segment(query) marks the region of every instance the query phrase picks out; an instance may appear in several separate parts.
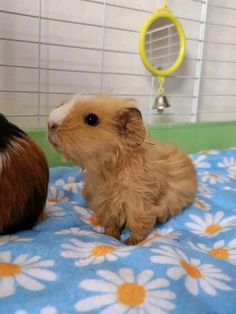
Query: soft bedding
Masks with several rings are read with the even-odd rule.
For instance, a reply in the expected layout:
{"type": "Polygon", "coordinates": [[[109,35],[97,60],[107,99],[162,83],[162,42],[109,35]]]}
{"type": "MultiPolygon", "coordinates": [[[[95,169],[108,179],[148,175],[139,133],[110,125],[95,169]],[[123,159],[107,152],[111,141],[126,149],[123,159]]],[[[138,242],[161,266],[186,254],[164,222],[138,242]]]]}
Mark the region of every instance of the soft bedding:
{"type": "MultiPolygon", "coordinates": [[[[48,314],[93,313],[113,314],[120,313],[151,313],[155,314],[174,313],[182,314],[207,313],[236,313],[236,149],[229,149],[224,151],[213,150],[192,155],[192,157],[197,168],[199,183],[195,203],[180,214],[162,225],[157,225],[146,241],[135,247],[128,247],[110,237],[103,234],[98,219],[86,208],[86,204],[80,193],[83,175],[77,167],[58,167],[50,170],[50,181],[47,206],[37,225],[32,230],[12,235],[0,237],[0,314],[48,314]]],[[[122,238],[128,237],[126,231],[122,238]]]]}

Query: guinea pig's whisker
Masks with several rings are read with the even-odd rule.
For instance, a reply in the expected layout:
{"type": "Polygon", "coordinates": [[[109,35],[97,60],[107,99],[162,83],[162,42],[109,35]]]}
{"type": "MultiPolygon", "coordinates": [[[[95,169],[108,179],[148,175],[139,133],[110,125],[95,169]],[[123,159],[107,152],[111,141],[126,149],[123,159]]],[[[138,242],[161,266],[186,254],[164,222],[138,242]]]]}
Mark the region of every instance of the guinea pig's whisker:
{"type": "Polygon", "coordinates": [[[145,144],[153,145],[154,147],[155,143],[147,142],[149,141],[144,141],[145,144]]]}
{"type": "Polygon", "coordinates": [[[73,124],[75,125],[72,125],[68,127],[60,127],[58,130],[58,132],[65,132],[70,131],[76,128],[77,126],[77,124],[73,124]]]}

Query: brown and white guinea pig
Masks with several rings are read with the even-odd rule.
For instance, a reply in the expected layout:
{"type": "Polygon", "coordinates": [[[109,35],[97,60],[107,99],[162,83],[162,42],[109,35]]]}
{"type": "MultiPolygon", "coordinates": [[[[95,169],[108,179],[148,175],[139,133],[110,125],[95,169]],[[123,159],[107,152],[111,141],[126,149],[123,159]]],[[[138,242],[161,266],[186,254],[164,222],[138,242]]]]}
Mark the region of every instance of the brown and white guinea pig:
{"type": "Polygon", "coordinates": [[[148,139],[141,115],[134,100],[105,97],[88,97],[74,96],[73,98],[56,109],[52,111],[49,117],[49,140],[64,157],[85,169],[85,178],[83,192],[89,206],[95,213],[105,229],[105,233],[119,239],[122,231],[126,227],[131,230],[131,236],[124,242],[129,245],[134,245],[144,240],[156,222],[163,222],[180,212],[186,206],[193,202],[196,188],[196,181],[195,170],[189,157],[174,145],[161,143],[148,139]]]}
{"type": "Polygon", "coordinates": [[[21,130],[16,126],[8,121],[1,113],[0,116],[0,235],[8,233],[12,233],[21,230],[29,229],[33,226],[43,209],[46,201],[49,174],[47,160],[43,153],[35,143],[21,130]]]}

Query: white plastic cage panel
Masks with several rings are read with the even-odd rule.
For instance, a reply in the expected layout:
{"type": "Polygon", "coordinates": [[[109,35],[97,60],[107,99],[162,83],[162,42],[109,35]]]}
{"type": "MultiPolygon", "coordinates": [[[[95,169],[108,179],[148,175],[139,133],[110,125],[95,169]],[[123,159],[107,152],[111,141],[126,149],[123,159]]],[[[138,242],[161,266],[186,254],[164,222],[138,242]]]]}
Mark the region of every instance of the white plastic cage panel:
{"type": "Polygon", "coordinates": [[[21,127],[28,128],[45,127],[49,111],[60,101],[68,98],[72,93],[95,94],[105,93],[123,97],[132,97],[137,99],[146,121],[150,123],[163,123],[234,120],[236,115],[236,0],[169,0],[168,5],[182,23],[187,37],[187,53],[183,64],[177,72],[166,79],[166,93],[172,106],[161,116],[151,110],[156,92],[156,80],[145,69],[140,60],[138,53],[138,34],[143,23],[163,1],[145,0],[0,0],[0,110],[21,127]]]}

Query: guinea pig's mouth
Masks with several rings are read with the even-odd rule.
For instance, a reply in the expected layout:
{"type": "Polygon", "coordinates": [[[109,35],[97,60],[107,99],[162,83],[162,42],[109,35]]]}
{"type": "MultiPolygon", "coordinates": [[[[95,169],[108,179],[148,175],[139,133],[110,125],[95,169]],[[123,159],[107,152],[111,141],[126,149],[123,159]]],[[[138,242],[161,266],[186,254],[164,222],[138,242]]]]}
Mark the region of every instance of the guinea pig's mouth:
{"type": "Polygon", "coordinates": [[[56,150],[59,150],[60,147],[59,146],[56,142],[55,140],[50,132],[48,132],[48,139],[49,141],[53,146],[56,150]]]}
{"type": "Polygon", "coordinates": [[[58,150],[59,149],[59,145],[52,141],[50,141],[53,146],[58,150]]]}

